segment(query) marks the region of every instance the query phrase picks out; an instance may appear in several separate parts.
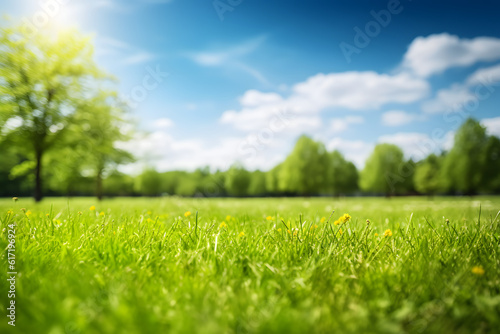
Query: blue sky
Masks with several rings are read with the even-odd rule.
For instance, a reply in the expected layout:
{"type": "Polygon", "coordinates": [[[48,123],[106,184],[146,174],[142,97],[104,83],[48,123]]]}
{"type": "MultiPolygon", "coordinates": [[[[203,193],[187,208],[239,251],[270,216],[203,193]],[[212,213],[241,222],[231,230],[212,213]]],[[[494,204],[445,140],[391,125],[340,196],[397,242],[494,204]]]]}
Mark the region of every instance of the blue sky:
{"type": "Polygon", "coordinates": [[[361,168],[376,143],[387,142],[398,144],[408,157],[419,159],[428,154],[449,148],[452,143],[454,129],[469,115],[481,120],[491,134],[500,135],[500,35],[499,4],[494,1],[346,1],[163,0],[47,0],[43,1],[20,0],[0,5],[1,13],[43,27],[47,17],[52,25],[77,27],[86,34],[94,35],[96,61],[105,69],[119,78],[118,90],[129,98],[140,129],[148,132],[120,145],[136,153],[141,161],[126,169],[135,172],[150,164],[161,170],[191,169],[205,165],[225,169],[237,160],[251,169],[268,169],[284,159],[299,135],[304,133],[324,142],[328,149],[338,149],[361,168]],[[155,83],[149,75],[155,71],[168,74],[155,83]]]}

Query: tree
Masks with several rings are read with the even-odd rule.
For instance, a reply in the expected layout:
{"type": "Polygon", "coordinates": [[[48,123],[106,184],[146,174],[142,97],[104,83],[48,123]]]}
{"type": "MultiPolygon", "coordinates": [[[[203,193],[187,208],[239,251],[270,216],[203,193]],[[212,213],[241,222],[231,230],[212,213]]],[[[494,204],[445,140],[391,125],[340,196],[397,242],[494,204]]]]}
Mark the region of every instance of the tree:
{"type": "Polygon", "coordinates": [[[483,165],[484,167],[482,175],[483,181],[482,179],[481,189],[487,192],[494,193],[500,193],[500,138],[493,136],[489,136],[486,144],[483,149],[484,154],[483,155],[483,165]]]}
{"type": "Polygon", "coordinates": [[[84,38],[73,31],[59,32],[56,37],[42,34],[36,31],[28,32],[21,27],[8,27],[0,29],[0,96],[0,105],[3,125],[8,122],[16,123],[16,127],[5,135],[16,139],[17,145],[23,148],[25,155],[34,161],[35,188],[34,197],[36,201],[42,200],[42,170],[45,154],[59,141],[63,138],[65,131],[72,122],[79,109],[79,103],[87,97],[95,80],[103,79],[104,75],[97,67],[92,58],[93,48],[88,38],[84,38]]]}
{"type": "Polygon", "coordinates": [[[95,178],[95,194],[100,201],[103,196],[103,178],[119,164],[128,163],[133,161],[132,154],[115,146],[117,142],[123,142],[131,138],[131,133],[126,129],[131,127],[125,120],[126,107],[117,97],[115,92],[101,90],[92,99],[84,100],[80,105],[81,112],[76,115],[71,131],[72,149],[78,152],[83,162],[80,166],[89,170],[95,178]]]}
{"type": "Polygon", "coordinates": [[[298,140],[293,150],[283,163],[279,176],[279,186],[281,190],[302,195],[311,195],[319,193],[325,189],[328,159],[327,152],[323,144],[315,141],[303,134],[298,140]]]}
{"type": "Polygon", "coordinates": [[[346,160],[343,156],[339,151],[336,150],[328,154],[329,163],[327,164],[328,168],[328,190],[332,192],[334,196],[335,195],[350,193],[356,190],[358,181],[358,173],[356,168],[354,164],[346,160]]]}
{"type": "Polygon", "coordinates": [[[257,170],[250,174],[250,182],[248,190],[248,194],[252,196],[262,196],[266,194],[266,174],[261,171],[257,170]]]}
{"type": "Polygon", "coordinates": [[[225,187],[230,196],[244,196],[248,195],[248,188],[250,184],[250,173],[246,170],[239,164],[232,165],[226,173],[225,183],[225,187]]]}
{"type": "Polygon", "coordinates": [[[270,170],[265,173],[266,186],[266,190],[268,194],[275,195],[279,194],[281,192],[279,188],[279,178],[280,172],[282,168],[283,163],[280,163],[270,170]]]}
{"type": "Polygon", "coordinates": [[[483,171],[484,173],[485,153],[484,149],[488,140],[485,129],[480,123],[469,117],[457,131],[454,138],[454,145],[447,156],[445,162],[445,169],[447,177],[447,188],[456,191],[469,195],[473,195],[477,193],[484,181],[483,171]]]}
{"type": "Polygon", "coordinates": [[[442,188],[441,169],[442,163],[442,159],[434,154],[430,154],[428,157],[416,165],[414,176],[414,182],[416,190],[420,193],[430,195],[434,195],[439,192],[442,188]]]}
{"type": "Polygon", "coordinates": [[[138,193],[142,195],[149,196],[156,196],[160,195],[162,187],[161,181],[162,179],[160,174],[153,168],[146,168],[140,175],[136,177],[134,186],[134,190],[138,193]]]}
{"type": "Polygon", "coordinates": [[[361,174],[360,181],[360,185],[362,189],[369,192],[382,193],[388,196],[397,192],[405,180],[405,176],[402,173],[402,169],[404,162],[403,157],[403,153],[400,148],[395,145],[389,144],[378,144],[371,155],[367,160],[364,168],[361,174]]]}

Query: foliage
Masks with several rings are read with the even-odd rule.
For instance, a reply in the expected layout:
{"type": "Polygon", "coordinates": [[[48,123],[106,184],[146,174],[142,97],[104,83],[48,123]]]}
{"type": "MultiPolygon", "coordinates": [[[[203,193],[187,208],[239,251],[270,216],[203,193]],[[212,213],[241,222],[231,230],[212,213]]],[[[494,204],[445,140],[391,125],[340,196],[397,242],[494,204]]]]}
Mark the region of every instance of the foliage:
{"type": "Polygon", "coordinates": [[[395,145],[389,144],[378,144],[371,155],[367,160],[364,168],[361,174],[360,185],[363,190],[373,193],[380,193],[388,195],[398,192],[402,182],[404,182],[404,176],[400,175],[404,164],[403,153],[400,148],[395,145]]]}
{"type": "MultiPolygon", "coordinates": [[[[500,252],[498,245],[500,223],[497,214],[500,202],[498,197],[480,197],[473,200],[466,198],[436,198],[432,201],[420,198],[362,198],[335,200],[323,198],[261,199],[192,199],[162,198],[105,200],[97,204],[95,199],[52,199],[36,205],[31,200],[0,200],[0,220],[4,230],[0,230],[0,246],[5,249],[8,242],[8,224],[16,222],[16,305],[17,319],[15,332],[24,333],[201,333],[408,333],[494,333],[500,326],[500,301],[498,287],[500,252]],[[333,224],[348,212],[352,218],[341,225],[333,224]]],[[[8,292],[7,271],[0,271],[0,289],[8,292]]],[[[6,310],[9,300],[6,292],[0,296],[0,306],[6,310]]],[[[11,333],[5,318],[0,324],[0,333],[11,333]]]]}

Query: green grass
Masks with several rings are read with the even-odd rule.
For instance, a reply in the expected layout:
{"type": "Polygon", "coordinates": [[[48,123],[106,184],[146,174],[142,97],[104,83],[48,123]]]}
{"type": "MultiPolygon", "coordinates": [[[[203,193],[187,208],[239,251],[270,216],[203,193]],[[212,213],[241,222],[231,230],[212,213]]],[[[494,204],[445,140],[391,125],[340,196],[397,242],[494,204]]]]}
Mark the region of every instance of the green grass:
{"type": "MultiPolygon", "coordinates": [[[[7,225],[16,221],[17,316],[15,329],[8,326],[5,314],[0,324],[0,332],[35,333],[274,333],[476,333],[497,332],[500,327],[500,216],[500,197],[480,197],[476,198],[440,198],[429,200],[424,198],[280,199],[113,199],[98,203],[93,199],[47,199],[40,205],[28,200],[0,200],[0,216],[2,227],[0,245],[4,250],[8,244],[7,225]],[[345,212],[352,216],[351,221],[341,226],[333,225],[334,221],[345,212]],[[477,265],[484,269],[483,275],[471,272],[477,265]],[[336,210],[329,222],[321,222],[322,217],[328,218],[332,210],[336,210]],[[392,236],[384,237],[386,229],[392,230],[392,236]],[[21,208],[32,211],[28,218],[21,208]],[[88,210],[91,205],[96,205],[97,211],[88,210]],[[225,220],[227,228],[219,226],[225,220]]],[[[2,252],[0,304],[4,311],[9,303],[8,296],[6,251],[2,252]]]]}

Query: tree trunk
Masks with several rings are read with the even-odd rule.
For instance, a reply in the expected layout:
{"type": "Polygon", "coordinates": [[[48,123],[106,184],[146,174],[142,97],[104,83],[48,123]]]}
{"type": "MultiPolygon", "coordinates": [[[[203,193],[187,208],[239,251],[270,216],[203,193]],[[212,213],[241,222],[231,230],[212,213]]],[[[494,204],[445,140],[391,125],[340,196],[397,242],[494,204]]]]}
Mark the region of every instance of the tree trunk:
{"type": "Polygon", "coordinates": [[[99,170],[97,174],[96,183],[96,195],[98,200],[101,201],[103,196],[102,178],[102,170],[99,170]]]}
{"type": "Polygon", "coordinates": [[[43,197],[42,188],[42,178],[41,174],[42,164],[42,151],[38,151],[35,153],[36,157],[35,178],[35,183],[34,198],[36,202],[40,202],[41,201],[43,197]]]}

